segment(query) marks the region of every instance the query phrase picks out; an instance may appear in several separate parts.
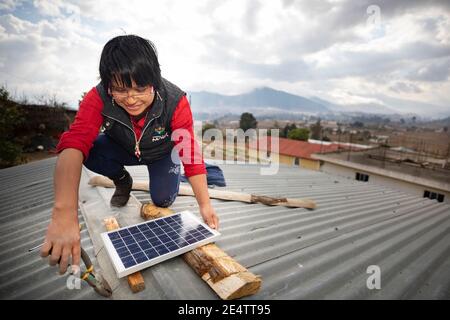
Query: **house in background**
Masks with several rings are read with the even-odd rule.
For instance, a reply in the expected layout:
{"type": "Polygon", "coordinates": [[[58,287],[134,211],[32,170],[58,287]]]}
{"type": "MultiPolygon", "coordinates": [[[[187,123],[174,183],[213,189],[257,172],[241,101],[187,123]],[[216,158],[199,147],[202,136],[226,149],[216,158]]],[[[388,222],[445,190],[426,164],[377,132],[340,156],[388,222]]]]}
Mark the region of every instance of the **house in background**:
{"type": "Polygon", "coordinates": [[[269,137],[266,142],[259,140],[257,146],[260,151],[266,151],[267,158],[271,157],[272,161],[277,161],[282,164],[304,168],[312,170],[319,170],[321,165],[320,160],[312,158],[312,154],[320,154],[332,152],[349,148],[348,146],[335,143],[325,142],[312,140],[312,142],[308,141],[309,142],[283,138],[279,138],[279,152],[275,154],[272,150],[271,152],[270,139],[269,137]]]}
{"type": "Polygon", "coordinates": [[[353,150],[342,151],[325,154],[316,154],[312,156],[316,161],[321,161],[321,166],[320,171],[354,180],[381,185],[421,197],[427,198],[441,202],[450,203],[450,169],[447,162],[442,159],[435,159],[431,157],[418,156],[415,152],[410,152],[402,148],[374,148],[367,150],[361,150],[353,152],[353,150]]]}

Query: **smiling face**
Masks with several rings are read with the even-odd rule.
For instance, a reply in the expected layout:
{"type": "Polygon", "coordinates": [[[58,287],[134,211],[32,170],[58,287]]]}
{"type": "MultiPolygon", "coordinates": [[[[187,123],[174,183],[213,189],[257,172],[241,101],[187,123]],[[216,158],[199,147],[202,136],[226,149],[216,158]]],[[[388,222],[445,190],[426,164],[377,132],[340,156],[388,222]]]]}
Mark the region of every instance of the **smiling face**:
{"type": "Polygon", "coordinates": [[[123,83],[119,83],[113,80],[110,89],[110,93],[113,97],[116,104],[123,108],[126,112],[132,116],[137,116],[143,113],[152,103],[154,99],[154,89],[151,85],[145,86],[138,86],[133,79],[132,82],[132,87],[125,87],[123,83]]]}

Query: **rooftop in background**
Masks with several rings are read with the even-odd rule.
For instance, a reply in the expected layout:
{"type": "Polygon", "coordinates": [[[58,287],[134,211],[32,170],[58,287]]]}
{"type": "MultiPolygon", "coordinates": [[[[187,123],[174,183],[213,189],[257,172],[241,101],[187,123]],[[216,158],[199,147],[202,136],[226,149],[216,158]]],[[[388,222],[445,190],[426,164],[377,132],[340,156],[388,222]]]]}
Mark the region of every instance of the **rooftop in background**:
{"type": "Polygon", "coordinates": [[[366,166],[409,175],[414,177],[446,184],[450,184],[450,164],[448,160],[435,158],[421,154],[417,152],[412,152],[403,148],[386,148],[381,147],[368,150],[361,150],[349,149],[345,151],[329,153],[314,157],[321,160],[337,160],[344,161],[349,165],[354,164],[366,166]]]}
{"type": "MultiPolygon", "coordinates": [[[[349,145],[344,143],[341,144],[337,143],[316,141],[317,140],[310,140],[313,142],[309,142],[284,138],[279,138],[279,154],[306,159],[312,159],[312,154],[319,153],[325,153],[334,152],[340,150],[345,150],[349,148],[349,145]]],[[[266,151],[271,149],[271,140],[269,136],[266,143],[262,141],[258,141],[258,148],[261,150],[266,151]]],[[[358,150],[359,148],[354,145],[352,149],[358,150]]]]}

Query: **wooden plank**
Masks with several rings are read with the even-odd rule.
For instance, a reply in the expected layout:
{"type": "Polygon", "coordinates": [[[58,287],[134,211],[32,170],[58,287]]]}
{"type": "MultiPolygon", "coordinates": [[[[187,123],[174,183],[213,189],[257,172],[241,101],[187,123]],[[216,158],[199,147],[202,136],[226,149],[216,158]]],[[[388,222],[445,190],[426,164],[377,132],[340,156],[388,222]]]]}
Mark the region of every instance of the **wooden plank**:
{"type": "MultiPolygon", "coordinates": [[[[253,274],[214,244],[207,244],[184,254],[183,258],[206,283],[217,293],[219,297],[225,300],[235,299],[254,294],[258,292],[261,286],[262,282],[261,278],[253,274]]],[[[141,208],[141,217],[146,220],[149,220],[170,215],[174,212],[170,209],[157,207],[151,203],[146,203],[141,208]]]]}
{"type": "MultiPolygon", "coordinates": [[[[308,199],[282,198],[270,197],[262,195],[256,195],[238,192],[224,190],[208,189],[208,191],[210,198],[232,201],[237,201],[249,203],[261,203],[266,205],[275,206],[300,207],[310,209],[315,209],[316,205],[315,201],[308,199]]],[[[112,181],[106,177],[100,176],[96,176],[89,179],[89,184],[93,186],[100,186],[112,188],[114,185],[112,181]]],[[[132,189],[135,190],[149,191],[149,186],[148,182],[140,181],[133,181],[132,189]]],[[[190,185],[180,185],[178,194],[181,195],[194,196],[194,193],[190,185]]]]}
{"type": "MultiPolygon", "coordinates": [[[[145,289],[145,284],[144,279],[141,273],[137,272],[127,276],[127,278],[129,286],[133,293],[136,293],[141,291],[145,289]]],[[[103,221],[108,231],[112,231],[120,228],[120,227],[117,221],[114,217],[108,217],[110,218],[105,218],[103,221]]]]}

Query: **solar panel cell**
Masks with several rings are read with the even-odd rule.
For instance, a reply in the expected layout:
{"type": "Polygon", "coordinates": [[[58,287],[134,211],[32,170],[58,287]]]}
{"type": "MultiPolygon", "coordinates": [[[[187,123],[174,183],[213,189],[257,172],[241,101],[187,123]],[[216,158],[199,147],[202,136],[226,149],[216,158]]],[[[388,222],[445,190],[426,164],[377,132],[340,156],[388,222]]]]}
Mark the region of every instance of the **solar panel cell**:
{"type": "Polygon", "coordinates": [[[131,235],[129,231],[125,229],[121,230],[120,229],[119,233],[121,237],[131,236],[129,235],[131,235]]]}
{"type": "Polygon", "coordinates": [[[149,259],[151,259],[155,257],[159,256],[158,252],[153,248],[149,249],[144,251],[146,255],[149,259]]]}
{"type": "Polygon", "coordinates": [[[195,217],[192,213],[186,211],[174,215],[128,227],[102,234],[108,253],[113,261],[114,265],[119,277],[124,276],[137,271],[146,267],[191,250],[197,246],[203,244],[210,242],[219,236],[218,232],[209,228],[195,217]]]}
{"type": "Polygon", "coordinates": [[[137,263],[141,263],[147,260],[148,260],[148,259],[144,253],[145,252],[140,252],[133,255],[133,256],[135,259],[137,263]]]}
{"type": "Polygon", "coordinates": [[[125,257],[121,259],[125,267],[128,268],[133,266],[136,265],[136,262],[132,256],[127,256],[129,257],[125,257]]]}
{"type": "Polygon", "coordinates": [[[118,232],[114,232],[109,234],[109,238],[112,240],[120,239],[120,236],[118,232]]]}

